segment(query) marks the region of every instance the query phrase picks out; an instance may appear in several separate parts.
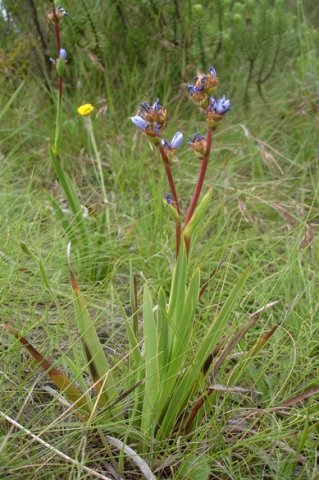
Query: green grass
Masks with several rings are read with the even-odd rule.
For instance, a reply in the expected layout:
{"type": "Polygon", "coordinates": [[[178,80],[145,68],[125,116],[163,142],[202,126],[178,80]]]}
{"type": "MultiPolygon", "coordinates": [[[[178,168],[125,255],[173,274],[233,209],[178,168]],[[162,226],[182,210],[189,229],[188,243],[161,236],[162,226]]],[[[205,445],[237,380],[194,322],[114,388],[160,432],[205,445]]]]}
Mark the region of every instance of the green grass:
{"type": "MultiPolygon", "coordinates": [[[[232,113],[222,122],[214,138],[206,185],[213,186],[213,197],[193,251],[193,261],[200,266],[202,282],[219,266],[201,300],[201,311],[195,336],[201,339],[241,273],[248,267],[252,267],[242,298],[225,328],[225,337],[229,337],[246,322],[251,314],[270,302],[279,302],[263,315],[235,349],[237,354],[249,351],[258,339],[275,326],[279,326],[268,343],[248,364],[236,385],[261,393],[244,394],[220,392],[207,402],[194,434],[166,441],[155,441],[144,457],[158,478],[193,479],[217,478],[256,479],[315,479],[318,475],[318,397],[314,396],[285,410],[272,410],[290,397],[318,385],[318,304],[318,153],[317,134],[318,110],[314,85],[300,85],[292,70],[275,78],[269,86],[268,103],[256,98],[250,111],[246,113],[234,98],[232,113]]],[[[0,227],[1,321],[9,324],[28,339],[38,349],[71,375],[72,366],[66,355],[80,352],[80,343],[73,311],[73,301],[68,270],[67,239],[51,207],[47,192],[53,195],[62,208],[67,207],[48,160],[47,144],[53,133],[54,110],[47,99],[28,81],[1,118],[0,169],[1,222],[0,227]],[[46,288],[39,266],[40,258],[51,288],[46,288]],[[29,257],[21,248],[22,241],[36,258],[29,257]]],[[[118,118],[110,113],[94,121],[104,167],[109,205],[110,227],[95,250],[89,250],[89,265],[98,261],[100,276],[95,282],[87,276],[81,259],[71,250],[71,262],[110,363],[121,365],[115,381],[125,390],[129,382],[124,360],[128,347],[120,301],[129,313],[130,266],[138,273],[139,303],[141,307],[143,278],[147,279],[153,299],[160,286],[169,291],[174,247],[174,226],[162,207],[162,196],[168,189],[159,156],[136,134],[128,119],[118,118]]],[[[134,463],[123,460],[123,452],[102,444],[92,423],[83,424],[52,393],[53,385],[15,338],[1,331],[0,375],[0,410],[78,463],[72,465],[3,419],[0,423],[0,478],[69,479],[95,478],[82,469],[84,465],[113,478],[112,468],[125,478],[142,478],[134,463]]],[[[75,112],[77,104],[68,97],[61,148],[64,166],[75,182],[81,202],[92,211],[100,209],[102,197],[88,151],[87,136],[75,112]]],[[[184,212],[196,180],[198,162],[184,146],[173,168],[184,212]]],[[[176,125],[189,136],[204,127],[195,110],[180,91],[173,104],[167,135],[169,139],[176,125]]],[[[240,358],[235,356],[216,378],[210,378],[209,385],[223,383],[240,358]]],[[[100,430],[111,436],[119,428],[106,418],[100,430]]],[[[130,408],[129,398],[124,398],[123,409],[130,408]]],[[[85,377],[82,386],[89,388],[89,379],[85,377]]],[[[142,90],[135,106],[144,99],[142,90]]],[[[125,442],[127,432],[123,429],[121,440],[125,442]]]]}

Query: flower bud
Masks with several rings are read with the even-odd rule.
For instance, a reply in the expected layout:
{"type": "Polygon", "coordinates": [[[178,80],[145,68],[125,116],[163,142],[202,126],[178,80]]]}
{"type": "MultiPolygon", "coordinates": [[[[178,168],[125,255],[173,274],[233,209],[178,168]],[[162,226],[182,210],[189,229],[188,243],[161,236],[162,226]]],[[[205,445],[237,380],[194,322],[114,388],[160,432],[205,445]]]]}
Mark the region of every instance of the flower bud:
{"type": "Polygon", "coordinates": [[[180,217],[178,213],[176,208],[175,208],[173,199],[170,193],[166,193],[163,198],[163,204],[165,208],[175,221],[179,222],[180,221],[180,217]]]}
{"type": "Polygon", "coordinates": [[[56,69],[59,76],[63,76],[65,64],[67,60],[67,53],[65,49],[60,49],[59,53],[59,57],[56,62],[56,69]]]}

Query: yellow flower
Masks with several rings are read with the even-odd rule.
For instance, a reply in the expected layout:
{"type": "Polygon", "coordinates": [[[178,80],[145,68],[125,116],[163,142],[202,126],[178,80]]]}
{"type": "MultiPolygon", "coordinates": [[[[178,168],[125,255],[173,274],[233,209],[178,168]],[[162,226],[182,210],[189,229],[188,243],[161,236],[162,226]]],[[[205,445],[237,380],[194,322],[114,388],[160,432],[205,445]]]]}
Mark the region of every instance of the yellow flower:
{"type": "Polygon", "coordinates": [[[91,104],[84,104],[77,108],[77,112],[82,116],[87,116],[91,114],[94,109],[93,105],[91,104]]]}

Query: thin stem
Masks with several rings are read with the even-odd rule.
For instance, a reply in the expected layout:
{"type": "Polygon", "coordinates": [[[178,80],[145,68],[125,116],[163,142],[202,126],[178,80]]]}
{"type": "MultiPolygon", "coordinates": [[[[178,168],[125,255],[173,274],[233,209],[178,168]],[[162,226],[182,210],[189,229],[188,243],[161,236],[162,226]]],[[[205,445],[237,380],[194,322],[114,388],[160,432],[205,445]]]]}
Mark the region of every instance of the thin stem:
{"type": "MultiPolygon", "coordinates": [[[[61,134],[61,125],[62,105],[63,83],[63,77],[59,74],[58,81],[58,96],[57,111],[56,122],[55,135],[54,148],[57,154],[58,153],[61,134]]],[[[57,15],[55,6],[53,1],[52,3],[52,10],[53,20],[55,28],[55,32],[57,52],[57,59],[59,57],[61,46],[60,32],[59,21],[57,15]]]]}
{"type": "MultiPolygon", "coordinates": [[[[212,139],[212,131],[209,129],[207,129],[207,133],[206,140],[207,143],[205,156],[202,161],[198,178],[193,196],[190,205],[186,214],[185,223],[185,228],[191,219],[193,215],[199,199],[203,185],[210,155],[212,139]]],[[[188,257],[190,246],[190,238],[185,236],[184,241],[185,239],[186,252],[188,257]]]]}
{"type": "Polygon", "coordinates": [[[210,155],[212,139],[212,133],[210,129],[207,130],[207,135],[206,139],[207,143],[206,154],[202,161],[198,179],[196,185],[195,189],[190,205],[186,214],[185,227],[189,222],[192,217],[202,190],[204,180],[210,155]]]}
{"type": "Polygon", "coordinates": [[[99,174],[101,187],[103,196],[103,200],[106,205],[107,203],[107,196],[104,182],[104,178],[101,159],[100,154],[98,150],[94,133],[93,126],[92,122],[90,117],[88,117],[88,123],[87,121],[89,137],[91,142],[94,153],[97,166],[99,174]]]}
{"type": "Polygon", "coordinates": [[[174,202],[175,207],[178,213],[180,215],[180,211],[178,199],[175,187],[175,185],[171,171],[170,164],[168,160],[167,156],[162,146],[161,145],[159,149],[162,158],[166,173],[171,192],[174,202]]]}
{"type": "Polygon", "coordinates": [[[54,148],[57,154],[59,153],[59,147],[61,135],[62,113],[62,104],[63,82],[63,77],[59,76],[58,80],[59,84],[58,89],[57,112],[56,116],[55,135],[54,148]]]}
{"type": "MultiPolygon", "coordinates": [[[[170,164],[166,154],[163,147],[161,145],[159,148],[165,169],[166,174],[170,188],[171,193],[174,203],[174,205],[179,215],[180,215],[180,210],[178,198],[173,177],[172,174],[170,164]]],[[[180,247],[181,229],[181,221],[179,220],[175,222],[176,238],[176,259],[178,256],[180,247]]]]}
{"type": "Polygon", "coordinates": [[[52,10],[53,20],[55,27],[56,44],[58,53],[58,56],[61,48],[60,31],[58,18],[56,14],[56,9],[53,1],[52,3],[52,10]]]}

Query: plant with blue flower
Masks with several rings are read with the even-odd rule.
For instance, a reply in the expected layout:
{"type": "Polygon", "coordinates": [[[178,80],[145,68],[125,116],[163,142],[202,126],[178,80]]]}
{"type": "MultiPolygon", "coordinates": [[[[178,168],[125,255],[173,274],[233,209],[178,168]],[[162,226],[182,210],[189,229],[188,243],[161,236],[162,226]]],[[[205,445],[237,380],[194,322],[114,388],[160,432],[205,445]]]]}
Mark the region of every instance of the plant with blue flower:
{"type": "Polygon", "coordinates": [[[140,108],[137,114],[131,118],[133,124],[145,134],[153,143],[159,147],[159,151],[162,158],[175,207],[178,214],[175,219],[176,235],[176,257],[178,256],[182,235],[185,242],[187,254],[189,253],[190,243],[190,238],[183,233],[194,214],[202,189],[210,154],[212,138],[212,131],[216,129],[218,124],[223,118],[226,113],[232,108],[230,102],[224,94],[221,98],[216,99],[211,95],[217,86],[218,82],[217,73],[214,67],[211,66],[205,74],[201,74],[196,75],[194,84],[187,84],[186,87],[191,98],[206,114],[207,131],[206,138],[198,133],[193,136],[193,139],[187,142],[190,146],[198,158],[202,160],[198,178],[193,196],[185,216],[184,227],[182,224],[178,197],[173,176],[171,167],[172,161],[175,155],[175,150],[181,146],[183,141],[184,136],[182,132],[176,132],[171,142],[162,138],[162,134],[167,122],[167,108],[162,107],[158,98],[152,105],[146,102],[141,103],[140,108]]]}
{"type": "MultiPolygon", "coordinates": [[[[199,267],[190,263],[191,245],[208,210],[212,195],[212,187],[200,199],[212,145],[212,133],[231,108],[230,101],[224,96],[215,99],[211,94],[218,82],[215,69],[211,67],[207,74],[198,75],[192,88],[186,86],[190,96],[203,112],[207,127],[206,137],[196,132],[187,143],[200,160],[198,178],[188,208],[184,213],[181,209],[173,175],[173,159],[177,150],[183,146],[184,133],[178,130],[169,141],[162,136],[167,123],[168,111],[157,98],[153,104],[142,102],[138,111],[131,119],[140,132],[154,144],[163,163],[170,191],[162,197],[164,207],[175,223],[176,235],[175,259],[169,289],[159,288],[155,300],[146,280],[143,286],[142,307],[138,309],[138,290],[132,268],[130,270],[130,281],[131,315],[117,296],[127,336],[128,350],[125,356],[112,366],[97,333],[96,327],[74,273],[70,271],[71,285],[74,298],[74,313],[83,348],[80,354],[78,346],[74,345],[76,365],[70,357],[69,362],[75,375],[75,381],[54,366],[30,345],[28,341],[9,328],[10,332],[17,336],[70,403],[78,418],[98,431],[103,443],[115,441],[103,432],[106,427],[118,438],[114,440],[125,448],[125,443],[134,443],[135,449],[143,454],[152,453],[157,442],[178,442],[178,438],[195,430],[205,415],[203,406],[209,396],[211,404],[207,406],[207,412],[212,413],[211,405],[218,394],[206,383],[213,360],[212,352],[219,354],[219,365],[214,364],[214,375],[238,342],[253,324],[247,325],[229,339],[223,339],[224,329],[240,297],[249,273],[249,269],[243,272],[235,282],[228,296],[216,310],[213,320],[201,336],[197,336],[197,321],[203,322],[199,299],[204,292],[199,267]],[[87,388],[87,379],[91,376],[92,385],[87,388]]],[[[75,225],[87,241],[87,231],[81,211],[81,206],[72,182],[61,167],[59,154],[61,126],[62,72],[58,70],[59,80],[57,116],[55,143],[50,148],[52,163],[74,214],[75,225]]],[[[225,384],[230,385],[238,381],[246,365],[269,339],[273,332],[253,347],[241,363],[226,372],[225,384]]],[[[90,117],[94,107],[90,103],[78,107],[78,112],[84,119],[100,168],[101,180],[103,174],[90,117]]],[[[63,213],[55,206],[68,235],[75,235],[63,213]]],[[[58,62],[65,64],[67,57],[66,51],[58,47],[58,62]]],[[[24,251],[33,256],[24,246],[24,251]]]]}

